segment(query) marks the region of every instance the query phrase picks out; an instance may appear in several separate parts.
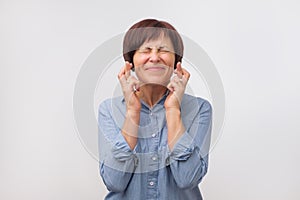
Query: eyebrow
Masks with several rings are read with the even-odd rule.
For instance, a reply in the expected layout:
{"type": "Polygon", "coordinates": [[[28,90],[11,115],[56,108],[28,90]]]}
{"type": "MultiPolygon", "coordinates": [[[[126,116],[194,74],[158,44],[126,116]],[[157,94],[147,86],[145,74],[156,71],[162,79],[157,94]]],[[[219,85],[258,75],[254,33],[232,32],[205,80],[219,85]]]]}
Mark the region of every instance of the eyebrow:
{"type": "MultiPolygon", "coordinates": [[[[141,48],[153,48],[153,46],[147,45],[143,45],[145,46],[141,46],[141,48]]],[[[158,46],[159,49],[164,48],[170,48],[166,45],[162,45],[158,46]]]]}

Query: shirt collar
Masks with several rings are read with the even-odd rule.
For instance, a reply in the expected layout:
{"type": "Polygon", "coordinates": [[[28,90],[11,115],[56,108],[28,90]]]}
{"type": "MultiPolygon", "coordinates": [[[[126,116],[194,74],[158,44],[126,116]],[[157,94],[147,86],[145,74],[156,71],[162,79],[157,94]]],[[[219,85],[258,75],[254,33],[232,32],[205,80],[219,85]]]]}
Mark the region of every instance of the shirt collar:
{"type": "MultiPolygon", "coordinates": [[[[168,96],[170,91],[167,89],[165,93],[161,98],[153,107],[155,107],[157,104],[162,105],[163,105],[165,101],[167,96],[168,96]]],[[[149,107],[145,102],[141,100],[141,103],[147,107],[149,107]]],[[[121,102],[124,103],[125,101],[124,95],[121,99],[121,102]]]]}

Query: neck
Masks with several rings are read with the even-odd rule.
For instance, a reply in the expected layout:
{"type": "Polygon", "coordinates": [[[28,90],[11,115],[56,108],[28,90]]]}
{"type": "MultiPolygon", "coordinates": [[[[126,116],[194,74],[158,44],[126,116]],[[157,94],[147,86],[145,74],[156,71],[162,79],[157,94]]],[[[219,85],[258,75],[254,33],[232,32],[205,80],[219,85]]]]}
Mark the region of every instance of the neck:
{"type": "Polygon", "coordinates": [[[167,89],[167,88],[161,85],[152,84],[149,84],[142,86],[140,89],[142,96],[141,94],[140,98],[151,107],[153,107],[163,96],[166,93],[167,89]]]}

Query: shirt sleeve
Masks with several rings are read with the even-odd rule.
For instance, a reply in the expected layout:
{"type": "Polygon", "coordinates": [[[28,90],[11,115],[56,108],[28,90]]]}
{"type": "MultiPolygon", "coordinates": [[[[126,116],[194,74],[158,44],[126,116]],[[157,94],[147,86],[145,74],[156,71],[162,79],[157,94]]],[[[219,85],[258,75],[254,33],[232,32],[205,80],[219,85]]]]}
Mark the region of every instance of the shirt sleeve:
{"type": "MultiPolygon", "coordinates": [[[[133,149],[132,151],[121,133],[121,129],[114,120],[111,107],[112,105],[111,101],[107,100],[99,106],[98,115],[98,140],[99,158],[99,162],[100,174],[102,178],[104,183],[109,191],[117,192],[121,192],[125,190],[134,171],[136,166],[137,161],[137,157],[133,149]]],[[[116,113],[120,118],[121,113],[116,113]]]]}
{"type": "Polygon", "coordinates": [[[192,188],[198,186],[204,176],[207,172],[208,164],[208,155],[210,143],[212,122],[212,108],[208,100],[203,102],[198,111],[191,123],[189,127],[179,139],[171,152],[169,149],[168,154],[169,154],[167,163],[171,164],[170,165],[171,171],[177,185],[181,188],[192,188]]]}

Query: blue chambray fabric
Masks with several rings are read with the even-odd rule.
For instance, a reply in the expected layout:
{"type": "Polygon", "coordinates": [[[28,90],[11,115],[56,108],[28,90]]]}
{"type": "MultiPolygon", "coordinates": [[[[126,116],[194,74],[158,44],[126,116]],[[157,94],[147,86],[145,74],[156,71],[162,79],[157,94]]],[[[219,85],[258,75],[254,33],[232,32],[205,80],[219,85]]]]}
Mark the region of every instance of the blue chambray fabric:
{"type": "Polygon", "coordinates": [[[108,99],[100,104],[98,112],[98,124],[99,132],[98,136],[99,158],[99,164],[100,174],[109,192],[104,199],[112,200],[201,200],[202,198],[198,185],[207,172],[208,164],[208,156],[210,143],[212,124],[212,108],[209,102],[202,98],[184,94],[181,104],[181,115],[183,123],[186,129],[185,133],[179,138],[172,151],[168,148],[167,141],[168,129],[167,131],[164,102],[168,93],[166,93],[157,104],[151,108],[141,100],[142,105],[139,128],[138,132],[139,138],[136,146],[132,151],[129,147],[121,133],[121,129],[125,118],[126,109],[125,102],[123,97],[119,97],[108,99]]]}

